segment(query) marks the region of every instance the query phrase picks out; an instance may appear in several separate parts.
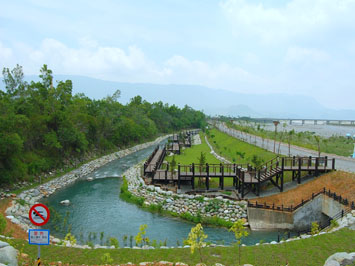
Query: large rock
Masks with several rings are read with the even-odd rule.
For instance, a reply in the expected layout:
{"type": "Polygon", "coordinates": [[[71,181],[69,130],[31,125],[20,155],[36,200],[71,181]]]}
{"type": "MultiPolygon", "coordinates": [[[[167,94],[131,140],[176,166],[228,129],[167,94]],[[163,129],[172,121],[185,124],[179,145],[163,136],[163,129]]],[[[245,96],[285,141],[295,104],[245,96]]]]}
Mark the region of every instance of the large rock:
{"type": "Polygon", "coordinates": [[[2,263],[9,266],[17,266],[18,264],[17,260],[18,252],[18,251],[11,246],[5,246],[7,247],[0,248],[0,264],[2,263]]]}
{"type": "Polygon", "coordinates": [[[70,203],[70,201],[68,200],[64,200],[60,202],[62,205],[69,205],[70,203]]]}
{"type": "Polygon", "coordinates": [[[5,247],[10,245],[6,242],[0,241],[0,249],[4,247],[5,247]]]}
{"type": "Polygon", "coordinates": [[[334,254],[327,259],[324,265],[325,266],[338,266],[353,265],[355,261],[355,252],[351,253],[341,252],[334,254]]]}

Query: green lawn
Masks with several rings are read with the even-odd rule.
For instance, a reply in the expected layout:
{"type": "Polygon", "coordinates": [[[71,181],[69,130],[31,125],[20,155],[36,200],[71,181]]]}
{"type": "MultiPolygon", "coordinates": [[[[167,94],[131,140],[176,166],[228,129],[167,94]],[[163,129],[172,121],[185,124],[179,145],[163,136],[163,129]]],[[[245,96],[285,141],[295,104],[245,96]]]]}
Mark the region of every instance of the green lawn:
{"type": "MultiPolygon", "coordinates": [[[[249,263],[255,265],[285,265],[287,260],[290,265],[323,265],[326,259],[331,255],[337,252],[353,252],[355,249],[355,231],[347,229],[343,229],[333,233],[296,241],[289,242],[279,245],[266,245],[242,247],[241,263],[249,263]]],[[[190,249],[165,249],[145,250],[119,249],[109,250],[105,249],[85,250],[81,249],[60,247],[51,245],[41,247],[41,258],[44,263],[43,265],[47,265],[51,262],[61,261],[62,263],[66,263],[78,265],[85,264],[92,265],[103,264],[102,257],[105,253],[109,253],[113,260],[112,264],[118,264],[130,262],[137,263],[147,261],[158,261],[183,262],[193,266],[200,262],[197,249],[194,254],[190,254],[190,249]]],[[[202,251],[204,261],[208,266],[218,262],[229,266],[238,265],[237,260],[237,253],[235,247],[217,247],[215,248],[204,248],[202,251]]],[[[37,256],[37,247],[29,244],[24,240],[11,240],[11,242],[18,250],[29,255],[30,263],[34,262],[37,256]]]]}
{"type": "Polygon", "coordinates": [[[276,154],[273,153],[261,148],[239,140],[224,133],[214,128],[208,131],[208,139],[210,143],[218,154],[226,158],[230,161],[239,164],[243,164],[248,163],[252,164],[253,160],[253,156],[257,156],[257,159],[266,162],[276,157],[276,154]]]}
{"type": "MultiPolygon", "coordinates": [[[[199,159],[202,151],[206,156],[206,162],[212,164],[218,164],[221,162],[218,160],[210,153],[211,151],[207,144],[206,143],[204,137],[205,133],[199,132],[200,136],[202,143],[203,144],[195,145],[191,146],[191,148],[186,148],[182,150],[180,155],[175,155],[175,159],[177,164],[179,163],[182,165],[189,165],[193,163],[197,164],[199,161],[199,159]]],[[[165,160],[171,163],[173,156],[167,156],[165,160]]]]}

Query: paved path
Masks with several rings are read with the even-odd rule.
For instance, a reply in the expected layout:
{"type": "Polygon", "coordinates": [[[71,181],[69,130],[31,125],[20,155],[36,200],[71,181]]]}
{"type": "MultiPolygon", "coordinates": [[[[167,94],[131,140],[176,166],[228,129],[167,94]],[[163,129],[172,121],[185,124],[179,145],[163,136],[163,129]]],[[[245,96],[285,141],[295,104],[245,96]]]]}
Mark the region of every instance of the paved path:
{"type": "MultiPolygon", "coordinates": [[[[269,139],[263,139],[260,137],[239,131],[228,127],[224,123],[218,122],[214,125],[221,131],[229,135],[241,140],[260,147],[273,152],[274,146],[274,141],[269,139]]],[[[336,155],[333,154],[321,153],[321,156],[327,156],[330,158],[335,158],[336,160],[335,165],[336,169],[345,171],[350,172],[355,172],[355,159],[336,155]]],[[[291,145],[290,150],[290,156],[319,156],[317,151],[307,149],[302,147],[291,145]]],[[[283,155],[289,156],[289,148],[287,143],[282,143],[276,142],[276,151],[283,155]]]]}

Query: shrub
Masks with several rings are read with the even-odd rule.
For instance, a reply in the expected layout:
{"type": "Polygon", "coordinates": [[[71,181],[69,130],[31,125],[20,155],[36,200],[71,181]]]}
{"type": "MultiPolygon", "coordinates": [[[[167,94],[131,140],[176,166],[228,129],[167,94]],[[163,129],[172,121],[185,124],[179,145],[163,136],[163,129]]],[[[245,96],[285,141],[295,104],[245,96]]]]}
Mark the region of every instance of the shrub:
{"type": "Polygon", "coordinates": [[[74,235],[71,235],[71,233],[68,233],[65,237],[65,239],[63,240],[69,241],[71,245],[77,244],[76,243],[76,239],[74,235]]]}
{"type": "Polygon", "coordinates": [[[311,234],[314,235],[319,233],[320,231],[319,224],[316,222],[312,222],[311,229],[311,234]]]}
{"type": "Polygon", "coordinates": [[[331,229],[335,228],[339,226],[339,222],[338,224],[337,220],[333,220],[335,219],[331,220],[330,227],[331,229]]]}
{"type": "Polygon", "coordinates": [[[92,248],[93,250],[94,246],[93,242],[89,241],[87,241],[87,245],[91,248],[92,248]]]}
{"type": "Polygon", "coordinates": [[[113,260],[110,255],[110,253],[105,253],[101,258],[102,263],[105,264],[110,264],[114,261],[113,260]]]}
{"type": "Polygon", "coordinates": [[[117,238],[111,237],[109,240],[110,246],[114,246],[116,248],[120,247],[119,246],[119,242],[117,238]]]}

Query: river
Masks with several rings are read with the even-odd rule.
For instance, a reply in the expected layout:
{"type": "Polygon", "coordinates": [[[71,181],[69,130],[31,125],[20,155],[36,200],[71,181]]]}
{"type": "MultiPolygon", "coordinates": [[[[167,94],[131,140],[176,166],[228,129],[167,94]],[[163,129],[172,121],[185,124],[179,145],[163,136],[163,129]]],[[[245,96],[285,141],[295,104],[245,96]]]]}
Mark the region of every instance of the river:
{"type": "MultiPolygon", "coordinates": [[[[46,204],[55,211],[50,219],[49,228],[54,236],[64,238],[70,226],[72,234],[76,237],[78,243],[83,244],[89,241],[95,244],[105,244],[108,237],[116,237],[120,242],[120,246],[124,245],[123,239],[126,235],[128,239],[126,243],[128,246],[130,237],[138,234],[140,224],[147,224],[147,237],[151,240],[157,240],[157,243],[166,241],[167,245],[172,246],[182,245],[184,240],[187,236],[194,224],[177,218],[167,217],[146,211],[133,204],[121,200],[119,196],[122,180],[121,176],[125,170],[146,158],[153,151],[154,147],[150,147],[109,163],[89,175],[95,178],[94,181],[89,182],[84,178],[63,189],[58,191],[43,201],[46,204]],[[68,206],[63,206],[59,202],[66,199],[70,200],[71,204],[68,206]],[[59,220],[54,218],[58,213],[62,218],[59,220]],[[63,220],[66,220],[65,226],[63,220]]],[[[223,228],[209,227],[203,228],[208,237],[206,241],[218,244],[231,244],[234,240],[234,234],[223,228]]],[[[250,245],[263,241],[277,241],[278,231],[250,231],[249,236],[244,239],[243,243],[250,245]]]]}

